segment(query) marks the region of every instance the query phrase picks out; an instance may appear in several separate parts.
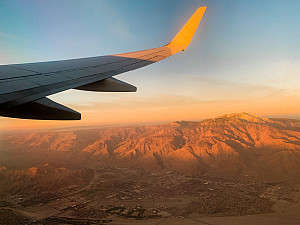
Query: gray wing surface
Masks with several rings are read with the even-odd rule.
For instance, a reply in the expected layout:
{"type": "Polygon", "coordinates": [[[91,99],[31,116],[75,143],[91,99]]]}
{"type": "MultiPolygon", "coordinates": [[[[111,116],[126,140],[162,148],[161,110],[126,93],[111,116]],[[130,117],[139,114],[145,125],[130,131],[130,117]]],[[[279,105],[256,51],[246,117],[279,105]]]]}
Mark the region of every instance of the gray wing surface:
{"type": "Polygon", "coordinates": [[[81,119],[81,114],[47,98],[46,96],[70,89],[76,89],[88,91],[111,92],[132,92],[136,91],[136,87],[113,78],[116,75],[143,67],[162,60],[185,49],[189,44],[204,14],[206,7],[200,7],[171,42],[167,45],[162,47],[135,52],[104,56],[76,59],[46,62],[6,65],[0,66],[0,116],[29,119],[60,120],[77,120],[81,119]]]}

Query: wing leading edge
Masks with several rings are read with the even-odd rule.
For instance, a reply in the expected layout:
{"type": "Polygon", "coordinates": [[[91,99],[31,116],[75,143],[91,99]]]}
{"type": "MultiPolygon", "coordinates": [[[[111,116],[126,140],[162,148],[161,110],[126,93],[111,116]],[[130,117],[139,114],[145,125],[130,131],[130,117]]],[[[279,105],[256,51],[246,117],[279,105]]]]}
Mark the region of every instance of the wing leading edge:
{"type": "Polygon", "coordinates": [[[170,43],[162,47],[140,51],[113,55],[96,57],[46,62],[6,65],[0,66],[0,116],[28,119],[55,120],[79,120],[81,117],[80,113],[54,102],[46,97],[46,96],[70,89],[76,89],[88,91],[119,92],[132,92],[136,91],[136,87],[113,78],[116,75],[143,67],[162,60],[168,57],[186,49],[190,43],[205,12],[206,7],[200,7],[189,20],[170,43]]]}

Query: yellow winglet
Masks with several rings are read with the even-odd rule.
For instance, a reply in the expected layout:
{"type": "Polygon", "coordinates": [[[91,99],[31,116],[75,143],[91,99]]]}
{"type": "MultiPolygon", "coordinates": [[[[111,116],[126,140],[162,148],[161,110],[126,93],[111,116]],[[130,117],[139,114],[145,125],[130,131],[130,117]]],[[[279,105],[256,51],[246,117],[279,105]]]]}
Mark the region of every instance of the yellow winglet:
{"type": "Polygon", "coordinates": [[[177,52],[185,50],[189,45],[192,39],[205,12],[207,7],[205,6],[206,7],[201,7],[197,9],[197,10],[193,15],[183,27],[171,42],[167,45],[165,46],[171,49],[173,54],[177,53],[177,52]]]}

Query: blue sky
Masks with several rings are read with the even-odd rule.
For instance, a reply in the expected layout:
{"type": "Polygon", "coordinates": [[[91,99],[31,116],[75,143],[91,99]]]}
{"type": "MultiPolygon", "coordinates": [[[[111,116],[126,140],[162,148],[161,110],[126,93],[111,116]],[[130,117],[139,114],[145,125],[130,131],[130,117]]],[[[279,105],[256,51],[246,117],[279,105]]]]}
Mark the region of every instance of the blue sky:
{"type": "MultiPolygon", "coordinates": [[[[263,105],[276,100],[281,104],[288,98],[292,98],[291,102],[297,100],[300,95],[299,84],[300,60],[300,16],[299,12],[300,0],[266,0],[262,1],[236,0],[150,0],[81,0],[0,0],[0,64],[20,63],[74,58],[113,54],[157,47],[167,44],[186,21],[199,6],[208,6],[207,10],[191,46],[184,52],[149,67],[121,75],[118,78],[136,85],[139,91],[135,94],[87,93],[73,90],[51,96],[51,98],[89,115],[95,109],[105,109],[103,113],[109,113],[114,110],[120,110],[134,106],[136,111],[151,110],[144,105],[142,101],[153,101],[152,110],[158,105],[174,101],[170,107],[166,104],[164,111],[172,110],[175,105],[183,104],[189,110],[187,102],[193,102],[193,107],[209,107],[203,103],[211,104],[222,101],[213,113],[201,111],[196,115],[181,114],[177,117],[162,118],[161,122],[176,119],[200,119],[225,112],[244,111],[253,109],[252,113],[269,116],[291,115],[296,116],[300,113],[298,108],[274,111],[274,107],[266,108],[246,108],[241,102],[267,100],[259,103],[263,105]],[[233,101],[239,106],[230,107],[233,101]]],[[[0,119],[4,127],[23,123],[13,119],[0,119]]],[[[154,119],[148,121],[143,115],[140,122],[155,122],[154,119]]],[[[152,113],[159,113],[162,108],[156,109],[152,113]]],[[[85,123],[83,119],[78,125],[85,123]]],[[[99,125],[104,122],[99,120],[99,125]]]]}

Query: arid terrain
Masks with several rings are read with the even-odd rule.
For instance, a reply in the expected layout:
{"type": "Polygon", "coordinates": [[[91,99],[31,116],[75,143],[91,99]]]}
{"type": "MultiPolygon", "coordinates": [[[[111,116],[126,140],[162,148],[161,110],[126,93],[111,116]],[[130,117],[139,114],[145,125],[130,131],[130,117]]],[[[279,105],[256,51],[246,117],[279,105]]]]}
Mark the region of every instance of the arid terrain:
{"type": "Polygon", "coordinates": [[[134,127],[81,129],[62,131],[24,132],[20,133],[0,134],[0,224],[217,224],[296,224],[300,219],[300,120],[284,119],[270,119],[245,113],[223,115],[217,118],[194,122],[181,121],[163,125],[134,127]]]}

